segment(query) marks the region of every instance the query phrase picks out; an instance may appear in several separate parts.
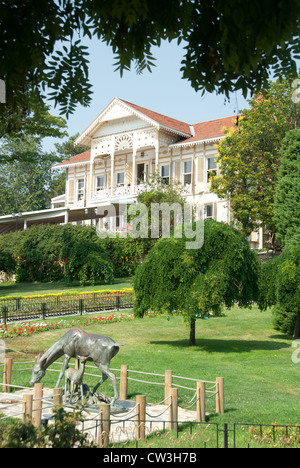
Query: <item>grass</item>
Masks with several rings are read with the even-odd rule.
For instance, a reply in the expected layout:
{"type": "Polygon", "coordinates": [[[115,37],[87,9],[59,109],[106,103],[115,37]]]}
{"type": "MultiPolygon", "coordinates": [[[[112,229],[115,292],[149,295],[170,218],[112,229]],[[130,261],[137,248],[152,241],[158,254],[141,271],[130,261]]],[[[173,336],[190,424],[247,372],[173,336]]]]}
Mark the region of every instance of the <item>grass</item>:
{"type": "Polygon", "coordinates": [[[26,296],[38,294],[56,293],[78,291],[96,291],[104,289],[120,289],[132,287],[132,278],[122,278],[120,279],[115,279],[112,283],[108,284],[102,282],[95,285],[81,286],[80,283],[66,283],[62,282],[58,283],[16,283],[14,282],[0,283],[0,297],[11,296],[26,296]]]}
{"type": "MultiPolygon", "coordinates": [[[[300,366],[292,362],[293,351],[291,338],[273,331],[271,312],[260,312],[257,308],[242,310],[236,307],[221,317],[197,322],[196,346],[188,347],[188,331],[179,315],[168,320],[166,316],[152,317],[126,322],[121,322],[104,325],[92,325],[86,328],[88,332],[106,335],[125,344],[111,363],[111,367],[119,369],[122,364],[129,364],[129,369],[163,374],[166,369],[170,369],[176,375],[212,381],[219,377],[225,377],[225,415],[215,415],[215,402],[213,397],[208,401],[207,410],[210,414],[208,421],[212,423],[234,423],[289,424],[296,425],[300,423],[299,404],[299,378],[300,366]]],[[[11,356],[19,362],[32,360],[35,355],[44,351],[66,331],[62,329],[22,338],[6,339],[7,356],[11,356]]],[[[130,398],[135,399],[136,394],[146,394],[148,402],[157,402],[163,400],[163,387],[130,381],[128,390],[130,398]]],[[[13,383],[27,386],[31,372],[13,373],[13,383]]],[[[55,386],[57,373],[47,372],[43,380],[45,386],[55,386]]],[[[101,390],[112,396],[112,388],[109,381],[104,383],[101,390]]],[[[85,383],[92,385],[90,378],[86,376],[85,383]]]]}

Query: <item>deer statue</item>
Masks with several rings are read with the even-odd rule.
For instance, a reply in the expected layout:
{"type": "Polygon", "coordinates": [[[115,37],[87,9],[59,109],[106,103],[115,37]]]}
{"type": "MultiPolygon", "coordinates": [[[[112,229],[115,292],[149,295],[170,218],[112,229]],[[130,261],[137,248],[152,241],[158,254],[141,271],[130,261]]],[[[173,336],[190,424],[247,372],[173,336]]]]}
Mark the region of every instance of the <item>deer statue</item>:
{"type": "Polygon", "coordinates": [[[114,392],[114,396],[111,402],[112,406],[118,398],[118,394],[116,384],[116,378],[114,374],[110,372],[109,367],[111,359],[118,353],[119,349],[124,344],[118,343],[108,337],[94,334],[90,334],[78,328],[72,328],[47,350],[37,361],[33,368],[30,385],[40,382],[44,376],[47,369],[50,365],[62,356],[64,356],[64,360],[56,385],[57,389],[59,387],[64,374],[68,366],[70,359],[79,356],[85,357],[87,361],[93,361],[94,363],[102,373],[102,377],[93,390],[92,394],[94,394],[100,385],[108,378],[109,378],[113,386],[114,392]]]}
{"type": "Polygon", "coordinates": [[[66,396],[68,389],[70,393],[70,398],[69,403],[72,404],[73,395],[74,389],[80,387],[81,397],[82,401],[84,397],[83,392],[83,385],[82,381],[84,372],[85,370],[85,366],[87,359],[87,357],[78,356],[79,362],[79,366],[77,370],[73,368],[67,368],[65,372],[65,394],[66,396]]]}

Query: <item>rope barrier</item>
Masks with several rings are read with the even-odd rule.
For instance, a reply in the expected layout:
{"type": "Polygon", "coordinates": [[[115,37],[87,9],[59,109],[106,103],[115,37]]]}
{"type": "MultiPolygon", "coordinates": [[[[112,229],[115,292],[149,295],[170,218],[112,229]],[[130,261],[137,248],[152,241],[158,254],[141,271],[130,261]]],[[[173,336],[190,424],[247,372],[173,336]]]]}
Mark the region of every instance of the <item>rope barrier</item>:
{"type": "Polygon", "coordinates": [[[164,378],[166,376],[163,374],[150,373],[142,371],[137,371],[129,369],[128,368],[128,372],[137,373],[146,375],[150,375],[162,377],[164,378]]]}
{"type": "MultiPolygon", "coordinates": [[[[111,370],[121,375],[115,378],[121,380],[120,393],[122,385],[126,387],[125,394],[127,394],[127,386],[129,381],[150,385],[161,386],[165,388],[165,395],[169,393],[169,388],[180,389],[184,390],[183,395],[177,394],[180,403],[175,403],[184,410],[192,409],[197,404],[197,413],[199,409],[198,404],[202,404],[204,398],[209,399],[216,396],[216,404],[217,412],[222,412],[223,397],[223,382],[221,378],[217,378],[215,382],[173,375],[172,371],[168,371],[164,374],[132,370],[126,366],[122,366],[120,370],[111,368],[111,370]],[[198,396],[198,384],[197,389],[183,385],[173,382],[177,379],[183,381],[197,383],[202,383],[206,393],[201,393],[201,400],[198,396]],[[159,378],[154,380],[163,379],[164,382],[148,381],[138,377],[142,374],[159,378]],[[186,392],[192,392],[192,396],[189,400],[190,393],[186,392]],[[221,385],[221,398],[220,395],[220,389],[219,385],[221,385]],[[123,378],[128,380],[124,383],[123,378]],[[133,377],[134,373],[138,378],[133,377]],[[210,387],[205,387],[206,383],[210,387]]],[[[151,409],[149,413],[144,410],[147,416],[154,419],[159,419],[172,405],[165,402],[172,397],[168,396],[158,403],[147,403],[147,408],[166,404],[162,411],[158,414],[151,414],[151,409]]],[[[124,423],[137,417],[137,405],[130,410],[119,413],[124,423]]],[[[32,391],[32,387],[21,386],[5,382],[6,378],[4,378],[3,387],[6,387],[8,393],[10,387],[17,389],[28,390],[32,391]]],[[[100,373],[84,373],[87,377],[100,379],[102,373],[95,365],[91,364],[85,368],[98,370],[100,373]]],[[[53,363],[46,371],[59,373],[63,363],[61,360],[53,363]]],[[[47,405],[43,409],[52,408],[52,396],[43,397],[38,399],[33,399],[33,401],[40,401],[47,405]]],[[[13,368],[10,362],[9,369],[9,373],[16,372],[31,371],[33,368],[20,367],[19,369],[13,368]]],[[[14,365],[31,364],[37,361],[22,361],[20,362],[15,362],[14,365]]],[[[7,368],[5,368],[5,364],[1,363],[1,367],[4,367],[4,371],[0,374],[7,374],[7,368]]],[[[76,367],[76,363],[72,362],[69,367],[76,367]]],[[[8,409],[5,405],[2,409],[8,409]]],[[[121,399],[126,399],[125,395],[121,399]]],[[[10,377],[7,381],[11,382],[10,377]]],[[[19,401],[17,405],[22,404],[19,401]]],[[[40,409],[36,409],[35,411],[40,411],[40,409]]],[[[10,404],[9,408],[13,408],[10,404]]]]}
{"type": "Polygon", "coordinates": [[[218,394],[217,390],[216,392],[212,394],[207,397],[208,399],[213,397],[214,396],[218,394]]]}
{"type": "MultiPolygon", "coordinates": [[[[197,397],[196,401],[191,404],[192,405],[181,407],[184,409],[189,409],[195,406],[200,399],[198,398],[197,397]]],[[[192,401],[194,398],[193,399],[188,403],[192,402],[192,401]]]]}
{"type": "Polygon", "coordinates": [[[150,406],[157,406],[162,404],[166,402],[164,401],[166,401],[172,397],[169,396],[167,397],[163,400],[161,402],[150,404],[152,403],[146,403],[150,406]]]}
{"type": "Polygon", "coordinates": [[[180,395],[178,395],[178,399],[179,397],[182,401],[183,400],[184,403],[189,404],[194,400],[197,395],[197,390],[194,394],[194,395],[191,400],[188,401],[184,400],[184,398],[180,395]]]}
{"type": "Polygon", "coordinates": [[[171,404],[167,406],[166,407],[160,414],[156,415],[150,415],[149,413],[145,412],[147,416],[154,418],[158,418],[159,417],[167,411],[171,406],[171,404]]]}
{"type": "Polygon", "coordinates": [[[18,386],[19,385],[5,383],[5,386],[10,387],[24,389],[32,390],[32,387],[18,386]]]}
{"type": "Polygon", "coordinates": [[[185,389],[194,391],[196,389],[192,388],[186,387],[173,383],[172,386],[175,387],[185,389]]]}
{"type": "Polygon", "coordinates": [[[215,382],[202,380],[189,378],[180,376],[177,376],[173,375],[173,378],[177,378],[181,379],[188,380],[192,381],[197,382],[209,383],[217,385],[216,384],[215,382]]]}
{"type": "Polygon", "coordinates": [[[149,384],[158,385],[164,386],[165,385],[164,383],[154,382],[145,381],[137,379],[127,377],[129,378],[127,379],[133,381],[137,382],[149,384]]]}

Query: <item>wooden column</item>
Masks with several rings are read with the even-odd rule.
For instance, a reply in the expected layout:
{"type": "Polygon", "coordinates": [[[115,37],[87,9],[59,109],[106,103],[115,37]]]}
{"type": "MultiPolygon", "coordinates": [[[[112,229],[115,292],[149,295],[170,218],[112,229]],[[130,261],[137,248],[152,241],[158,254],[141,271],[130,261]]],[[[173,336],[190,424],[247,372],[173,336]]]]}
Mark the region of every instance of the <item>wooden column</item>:
{"type": "Polygon", "coordinates": [[[121,365],[120,384],[120,394],[119,396],[120,400],[125,400],[127,399],[128,381],[128,365],[121,365]]]}
{"type": "Polygon", "coordinates": [[[197,382],[197,422],[204,422],[206,418],[205,417],[205,383],[203,382],[197,382]]]}
{"type": "Polygon", "coordinates": [[[177,431],[178,411],[178,389],[176,388],[172,388],[171,391],[171,404],[169,410],[169,430],[173,431],[177,431]]]}
{"type": "Polygon", "coordinates": [[[98,446],[101,448],[107,448],[109,444],[110,424],[110,405],[108,404],[103,403],[100,405],[99,420],[100,425],[99,429],[98,442],[98,446]]]}
{"type": "Polygon", "coordinates": [[[223,414],[224,414],[224,378],[222,377],[218,377],[216,380],[217,384],[216,389],[217,392],[216,397],[216,413],[223,414]]]}
{"type": "Polygon", "coordinates": [[[142,395],[137,395],[136,400],[137,407],[136,418],[136,436],[137,440],[145,440],[145,431],[146,411],[146,396],[142,395]]]}
{"type": "Polygon", "coordinates": [[[115,162],[114,153],[112,153],[111,156],[111,196],[113,195],[114,187],[115,183],[114,185],[114,176],[115,162]]]}
{"type": "Polygon", "coordinates": [[[133,195],[135,193],[136,185],[136,149],[134,149],[133,152],[132,169],[132,191],[133,195]]]}
{"type": "Polygon", "coordinates": [[[58,407],[63,405],[63,389],[61,388],[54,388],[53,391],[53,407],[58,407]]]}
{"type": "Polygon", "coordinates": [[[171,393],[172,383],[172,371],[170,370],[166,370],[165,373],[165,405],[169,405],[170,403],[170,399],[166,399],[170,396],[171,393]]]}
{"type": "Polygon", "coordinates": [[[26,422],[27,419],[31,419],[32,417],[32,411],[33,395],[31,394],[24,394],[23,397],[23,422],[26,422]]]}
{"type": "Polygon", "coordinates": [[[10,392],[11,390],[11,386],[10,388],[11,383],[12,367],[12,358],[6,358],[5,361],[4,369],[3,382],[3,392],[10,392]]]}
{"type": "Polygon", "coordinates": [[[91,156],[90,167],[90,188],[89,193],[88,200],[92,200],[93,196],[94,188],[94,171],[95,173],[94,161],[91,156]]]}
{"type": "Polygon", "coordinates": [[[42,417],[42,407],[43,387],[43,383],[36,383],[34,386],[34,390],[33,409],[32,416],[33,420],[33,424],[36,428],[40,426],[42,417]]]}

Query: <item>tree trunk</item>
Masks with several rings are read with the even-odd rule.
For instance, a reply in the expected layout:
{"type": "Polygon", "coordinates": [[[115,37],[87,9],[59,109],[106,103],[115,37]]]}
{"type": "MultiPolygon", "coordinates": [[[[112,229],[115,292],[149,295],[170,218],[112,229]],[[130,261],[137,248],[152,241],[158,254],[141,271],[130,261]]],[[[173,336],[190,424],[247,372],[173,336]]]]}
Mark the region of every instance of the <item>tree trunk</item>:
{"type": "Polygon", "coordinates": [[[299,338],[300,334],[300,311],[298,311],[295,325],[293,337],[294,340],[299,338]]]}
{"type": "Polygon", "coordinates": [[[196,320],[192,318],[190,322],[190,336],[189,345],[191,346],[195,346],[195,334],[196,324],[196,320]]]}

